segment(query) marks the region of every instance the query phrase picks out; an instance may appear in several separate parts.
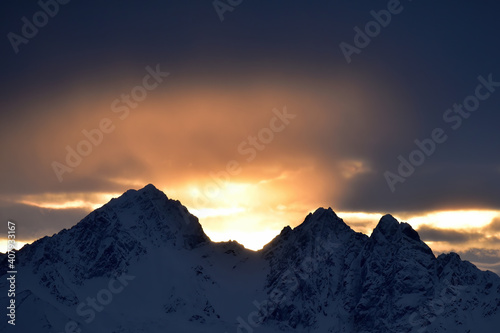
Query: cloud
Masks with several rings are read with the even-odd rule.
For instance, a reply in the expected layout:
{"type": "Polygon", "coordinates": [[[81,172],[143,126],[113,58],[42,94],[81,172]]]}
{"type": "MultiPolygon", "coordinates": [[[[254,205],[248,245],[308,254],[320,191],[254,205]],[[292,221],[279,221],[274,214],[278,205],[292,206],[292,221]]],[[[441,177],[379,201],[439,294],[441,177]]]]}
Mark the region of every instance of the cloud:
{"type": "MultiPolygon", "coordinates": [[[[145,73],[123,74],[120,78],[130,76],[124,85],[120,80],[102,79],[97,88],[91,87],[98,76],[61,89],[59,99],[49,100],[47,96],[34,98],[32,102],[19,102],[15,108],[43,116],[10,119],[0,125],[0,150],[4,158],[0,168],[3,195],[19,194],[85,192],[122,192],[139,184],[153,183],[170,188],[182,187],[188,183],[200,186],[211,179],[210,174],[224,170],[229,161],[236,160],[244,170],[230,181],[258,182],[302,169],[304,178],[287,181],[290,188],[314,187],[314,193],[308,193],[311,211],[320,205],[331,206],[337,211],[390,212],[406,211],[411,212],[464,208],[482,208],[499,209],[500,183],[496,170],[478,160],[473,163],[463,162],[459,167],[437,155],[422,165],[404,184],[399,184],[396,195],[390,192],[383,176],[383,171],[397,168],[397,155],[414,148],[413,141],[419,134],[413,128],[414,115],[399,111],[409,102],[403,100],[399,89],[389,84],[374,87],[377,77],[366,74],[351,74],[340,71],[335,77],[327,79],[309,75],[283,81],[290,73],[278,79],[267,73],[240,73],[235,77],[227,76],[214,83],[210,81],[214,74],[208,71],[169,77],[122,121],[110,108],[111,102],[139,82],[145,73]],[[80,132],[95,128],[103,118],[111,119],[116,128],[71,172],[63,175],[64,181],[59,183],[51,166],[52,161],[65,163],[66,146],[74,147],[86,137],[80,132]],[[273,109],[285,107],[296,116],[284,130],[274,134],[274,138],[248,163],[249,154],[241,154],[238,147],[269,125],[273,109]]],[[[445,157],[453,153],[447,149],[441,148],[445,157]]]]}
{"type": "Polygon", "coordinates": [[[496,218],[485,228],[487,231],[494,232],[500,232],[500,218],[496,218]]]}
{"type": "MultiPolygon", "coordinates": [[[[241,164],[243,172],[230,180],[257,182],[301,169],[309,169],[308,182],[316,185],[316,197],[334,198],[349,181],[371,172],[370,159],[360,158],[366,150],[358,132],[370,132],[375,135],[377,125],[382,127],[384,122],[380,115],[369,111],[369,107],[379,110],[388,117],[394,118],[399,108],[396,93],[382,90],[368,92],[368,87],[361,77],[355,78],[345,75],[332,79],[315,78],[317,84],[310,86],[311,77],[304,77],[292,84],[284,84],[264,73],[258,82],[243,83],[251,77],[248,73],[238,78],[226,77],[228,81],[243,82],[236,85],[210,82],[210,76],[203,77],[198,74],[196,78],[167,78],[164,85],[151,92],[146,99],[123,120],[111,110],[110,103],[124,93],[129,92],[135,81],[128,79],[130,86],[107,79],[99,83],[99,90],[92,87],[93,82],[85,82],[61,88],[59,99],[52,100],[45,96],[34,98],[32,102],[18,102],[15,108],[44,117],[14,118],[0,125],[0,150],[5,158],[0,167],[3,195],[19,194],[112,191],[123,192],[132,184],[142,183],[168,184],[171,188],[191,182],[201,182],[210,179],[210,174],[224,170],[228,161],[235,160],[241,164]],[[105,134],[102,142],[93,149],[72,172],[63,174],[63,182],[59,183],[51,165],[54,161],[65,164],[67,146],[75,149],[79,142],[86,139],[82,131],[95,129],[103,118],[109,118],[115,127],[113,133],[105,134]],[[290,114],[297,115],[284,130],[274,134],[274,138],[250,161],[250,155],[241,153],[238,147],[270,126],[274,108],[281,110],[285,105],[290,114]],[[112,179],[130,179],[130,184],[118,184],[112,179]],[[382,97],[392,100],[390,107],[380,101],[382,97]],[[350,130],[345,129],[344,121],[350,122],[350,130]]],[[[141,76],[135,75],[140,82],[141,76]]]]}
{"type": "Polygon", "coordinates": [[[417,230],[421,238],[425,242],[434,242],[429,244],[436,256],[442,253],[455,252],[459,254],[462,260],[466,260],[471,262],[481,270],[489,270],[500,275],[500,250],[498,246],[500,243],[500,238],[489,235],[480,229],[458,230],[433,228],[432,226],[424,225],[417,230]]]}
{"type": "Polygon", "coordinates": [[[424,225],[417,230],[422,240],[426,241],[439,242],[446,242],[454,244],[459,243],[463,243],[474,240],[481,240],[484,236],[482,233],[471,231],[470,230],[460,231],[448,229],[443,229],[433,228],[432,226],[424,225]]]}
{"type": "Polygon", "coordinates": [[[494,272],[500,276],[500,250],[496,250],[475,248],[470,249],[465,251],[458,251],[457,253],[461,256],[462,260],[467,260],[473,262],[476,266],[482,270],[489,270],[494,272]]]}
{"type": "Polygon", "coordinates": [[[0,219],[4,221],[10,220],[16,223],[16,239],[25,242],[30,242],[44,236],[49,236],[59,232],[63,229],[72,227],[79,221],[85,217],[90,211],[82,209],[49,209],[36,207],[27,205],[7,203],[0,200],[0,219]]]}
{"type": "Polygon", "coordinates": [[[348,183],[347,189],[342,198],[343,209],[354,211],[378,211],[383,210],[393,212],[399,211],[418,212],[440,210],[483,209],[489,209],[500,210],[500,204],[495,198],[500,197],[500,181],[493,169],[485,165],[465,164],[459,167],[444,162],[439,166],[432,162],[427,162],[403,183],[396,184],[396,193],[391,193],[382,173],[397,166],[396,155],[386,159],[382,157],[372,160],[372,167],[376,172],[363,175],[348,183]]]}
{"type": "MultiPolygon", "coordinates": [[[[218,21],[212,7],[184,2],[159,2],[139,9],[134,19],[148,24],[128,24],[123,19],[133,7],[116,8],[106,3],[87,7],[85,12],[96,24],[91,26],[74,11],[65,13],[65,25],[37,37],[19,57],[10,51],[10,60],[2,62],[4,79],[0,84],[4,97],[0,125],[0,199],[33,197],[39,205],[45,196],[80,197],[85,199],[95,193],[120,193],[152,183],[165,190],[167,195],[197,209],[245,209],[256,214],[239,222],[212,218],[206,225],[242,228],[293,225],[300,223],[307,212],[321,206],[331,206],[336,212],[397,213],[420,215],[434,211],[480,209],[500,210],[500,188],[498,144],[499,113],[489,100],[455,132],[442,121],[443,111],[473,92],[477,75],[497,72],[480,52],[457,60],[467,67],[473,57],[484,66],[475,73],[455,71],[458,62],[450,62],[448,56],[423,59],[426,75],[412,63],[422,60],[415,48],[426,49],[410,32],[411,38],[381,39],[354,64],[348,67],[336,43],[352,37],[352,28],[361,13],[359,7],[349,2],[319,2],[306,6],[287,6],[288,17],[302,18],[304,25],[286,19],[276,26],[276,13],[283,12],[282,4],[268,2],[264,6],[250,3],[238,13],[238,23],[228,30],[218,21]],[[413,140],[427,138],[435,127],[444,127],[449,138],[391,194],[383,175],[386,170],[397,172],[399,155],[406,157],[417,148],[413,140]],[[59,183],[50,164],[55,161],[65,163],[67,146],[74,148],[85,138],[81,131],[95,129],[103,118],[110,118],[115,128],[59,183]],[[124,119],[110,109],[112,102],[142,82],[146,67],[158,64],[172,74],[124,119]],[[248,161],[250,155],[241,153],[237,148],[269,126],[272,110],[285,106],[296,118],[248,161]],[[231,190],[221,189],[216,199],[203,205],[193,201],[190,190],[205,191],[233,159],[240,164],[241,172],[228,178],[234,189],[245,185],[248,192],[235,195],[231,190]],[[196,27],[184,18],[194,15],[196,27]],[[84,35],[70,36],[72,31],[86,31],[84,35]],[[230,200],[238,200],[239,207],[231,207],[230,200]],[[280,205],[295,208],[286,210],[274,209],[280,205]],[[325,44],[325,30],[329,40],[338,42],[325,44]],[[259,17],[259,27],[255,29],[255,17],[259,17]],[[116,12],[112,18],[101,13],[116,12]]],[[[487,230],[473,231],[421,229],[428,238],[457,246],[477,242],[493,247],[499,227],[498,220],[487,230]]],[[[60,227],[77,221],[80,211],[54,210],[50,221],[35,214],[31,205],[15,205],[1,212],[7,217],[28,221],[39,235],[45,223],[60,227]]],[[[466,44],[463,39],[454,41],[464,44],[487,45],[498,29],[483,30],[478,23],[466,44]]],[[[446,32],[452,41],[463,22],[461,9],[442,5],[455,14],[447,17],[446,32]]],[[[9,1],[6,26],[18,27],[20,17],[26,14],[26,7],[9,1]]],[[[433,27],[423,27],[416,21],[405,25],[401,33],[419,30],[431,37],[433,27]]],[[[369,230],[370,222],[352,217],[353,223],[363,231],[369,230]]],[[[441,54],[454,54],[455,50],[444,45],[441,54]]],[[[416,14],[429,15],[424,9],[414,8],[416,14]]],[[[471,10],[480,10],[480,6],[470,2],[471,10]]]]}
{"type": "Polygon", "coordinates": [[[423,225],[416,229],[424,242],[434,242],[430,247],[442,253],[444,248],[454,251],[464,251],[464,249],[471,249],[475,248],[482,249],[485,251],[491,250],[495,254],[500,248],[500,238],[497,236],[487,231],[489,227],[481,228],[446,229],[442,228],[438,228],[430,225],[423,225]]]}

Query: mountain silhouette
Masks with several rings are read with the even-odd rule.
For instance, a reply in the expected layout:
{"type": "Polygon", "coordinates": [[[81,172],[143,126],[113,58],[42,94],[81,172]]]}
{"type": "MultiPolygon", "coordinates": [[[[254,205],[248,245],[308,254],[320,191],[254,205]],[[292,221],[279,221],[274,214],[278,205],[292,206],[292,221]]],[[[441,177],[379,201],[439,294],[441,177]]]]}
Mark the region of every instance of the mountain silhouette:
{"type": "MultiPolygon", "coordinates": [[[[355,232],[329,208],[320,208],[306,217],[302,224],[294,228],[287,227],[260,251],[251,251],[234,241],[214,243],[205,234],[198,220],[179,201],[173,200],[150,184],[139,190],[130,190],[91,213],[72,228],[38,240],[17,252],[16,303],[15,327],[4,320],[0,322],[0,331],[8,329],[21,332],[102,332],[328,332],[497,332],[500,321],[500,277],[493,273],[480,270],[454,253],[436,256],[409,224],[399,222],[390,215],[383,216],[370,236],[355,232]]],[[[0,290],[9,290],[8,255],[0,255],[0,290]]],[[[2,292],[0,303],[8,306],[9,299],[2,292]]]]}

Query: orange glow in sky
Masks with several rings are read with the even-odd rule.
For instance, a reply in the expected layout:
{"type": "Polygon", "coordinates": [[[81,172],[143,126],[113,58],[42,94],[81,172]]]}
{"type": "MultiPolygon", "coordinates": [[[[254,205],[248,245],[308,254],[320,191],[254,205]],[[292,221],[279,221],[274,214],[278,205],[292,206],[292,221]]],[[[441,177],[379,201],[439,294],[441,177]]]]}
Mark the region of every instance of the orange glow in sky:
{"type": "MultiPolygon", "coordinates": [[[[207,235],[214,241],[222,241],[235,240],[252,250],[258,250],[274,238],[287,225],[294,227],[300,224],[308,213],[320,206],[328,206],[311,200],[309,204],[300,202],[294,191],[290,190],[282,183],[288,176],[283,175],[270,179],[264,179],[256,183],[242,182],[226,182],[221,185],[218,192],[202,201],[196,199],[203,194],[195,184],[189,184],[175,190],[163,189],[170,198],[179,200],[186,205],[192,214],[198,217],[207,235]],[[201,201],[204,205],[195,205],[201,201]]],[[[397,219],[410,223],[416,230],[423,225],[444,229],[480,230],[500,216],[500,211],[484,210],[458,210],[454,211],[438,211],[420,215],[403,215],[397,219]]],[[[59,209],[82,208],[89,212],[103,205],[112,198],[121,195],[111,193],[81,194],[48,194],[27,196],[19,199],[20,203],[42,208],[59,209]],[[82,200],[75,200],[80,195],[82,200]]],[[[370,235],[383,213],[347,212],[336,211],[337,215],[356,231],[370,235]]],[[[446,249],[450,245],[431,243],[439,250],[446,249]]],[[[6,241],[2,239],[0,251],[5,251],[6,241]]],[[[31,240],[22,240],[19,245],[33,241],[31,240]]],[[[70,227],[79,221],[70,221],[70,227]]],[[[204,182],[211,182],[212,178],[207,178],[204,182]]]]}
{"type": "MultiPolygon", "coordinates": [[[[236,240],[252,250],[260,249],[288,225],[294,227],[300,224],[308,213],[320,207],[330,207],[355,230],[369,235],[382,215],[389,212],[366,212],[341,209],[343,201],[348,193],[352,202],[356,196],[352,185],[368,177],[377,178],[380,171],[363,149],[370,149],[362,137],[392,138],[412,130],[413,117],[399,113],[402,107],[412,98],[388,81],[381,84],[373,74],[356,74],[339,71],[334,79],[316,77],[314,87],[307,84],[310,78],[278,79],[268,72],[256,73],[258,80],[253,81],[251,76],[237,84],[214,83],[197,77],[195,81],[179,78],[173,86],[162,85],[123,120],[109,108],[111,101],[135,84],[135,80],[128,77],[111,82],[104,77],[96,77],[98,84],[89,86],[81,82],[61,88],[60,98],[25,102],[24,108],[37,110],[45,118],[14,123],[3,133],[17,143],[28,145],[32,151],[24,157],[26,162],[11,167],[29,169],[27,165],[42,165],[38,172],[23,172],[22,182],[35,184],[43,190],[29,194],[10,195],[3,200],[11,203],[60,212],[73,211],[70,219],[60,222],[57,228],[47,224],[40,227],[37,236],[50,235],[61,230],[60,226],[71,227],[88,213],[131,188],[139,189],[151,182],[170,198],[180,200],[200,221],[207,235],[215,241],[236,240]],[[73,170],[62,175],[63,180],[60,184],[51,167],[52,161],[65,162],[66,146],[75,147],[84,137],[81,131],[94,129],[105,118],[109,118],[117,129],[103,137],[102,142],[73,170]],[[30,133],[30,142],[10,128],[22,128],[30,133]],[[398,119],[399,125],[383,131],[388,125],[385,119],[398,119]],[[289,118],[279,120],[278,114],[289,114],[289,118]]],[[[450,229],[481,230],[500,214],[494,210],[468,209],[393,214],[401,221],[408,221],[416,230],[421,226],[450,229]]],[[[13,189],[22,180],[18,180],[9,185],[13,189]]],[[[21,242],[31,242],[19,235],[21,242]]]]}

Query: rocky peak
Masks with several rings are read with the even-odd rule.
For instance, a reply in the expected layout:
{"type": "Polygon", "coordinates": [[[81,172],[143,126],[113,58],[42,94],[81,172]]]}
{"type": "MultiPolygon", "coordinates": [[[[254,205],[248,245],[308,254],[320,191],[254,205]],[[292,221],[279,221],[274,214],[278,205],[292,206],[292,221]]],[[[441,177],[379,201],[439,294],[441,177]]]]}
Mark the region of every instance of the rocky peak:
{"type": "Polygon", "coordinates": [[[392,215],[388,214],[385,214],[380,220],[374,232],[377,231],[385,235],[388,235],[393,234],[397,232],[399,228],[399,223],[392,215]]]}
{"type": "Polygon", "coordinates": [[[310,233],[316,236],[323,235],[334,234],[338,235],[347,232],[353,232],[351,228],[345,224],[343,220],[336,215],[334,211],[330,208],[327,209],[323,208],[318,208],[315,212],[307,215],[303,223],[294,229],[295,232],[304,233],[310,233]]]}

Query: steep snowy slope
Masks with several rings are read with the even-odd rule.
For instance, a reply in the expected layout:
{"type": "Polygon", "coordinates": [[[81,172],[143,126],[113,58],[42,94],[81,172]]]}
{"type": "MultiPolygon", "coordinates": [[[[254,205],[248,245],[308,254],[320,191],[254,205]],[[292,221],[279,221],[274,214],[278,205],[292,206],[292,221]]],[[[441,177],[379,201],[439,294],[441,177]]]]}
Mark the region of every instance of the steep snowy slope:
{"type": "Polygon", "coordinates": [[[319,208],[314,214],[310,214],[301,225],[294,229],[285,228],[281,234],[263,249],[264,255],[270,262],[271,272],[267,286],[269,293],[278,291],[283,299],[275,303],[275,308],[266,318],[266,322],[273,322],[277,325],[288,330],[292,329],[321,328],[321,332],[326,332],[326,326],[341,329],[350,329],[353,324],[352,312],[357,302],[357,292],[359,288],[359,254],[368,237],[362,234],[355,232],[349,227],[330,209],[319,208]]]}
{"type": "MultiPolygon", "coordinates": [[[[196,217],[188,213],[186,208],[177,201],[170,200],[153,186],[149,185],[139,191],[128,191],[123,195],[90,214],[74,227],[26,246],[18,253],[17,318],[16,329],[22,332],[34,331],[43,332],[63,332],[68,324],[70,328],[75,326],[85,332],[136,332],[143,328],[150,332],[193,332],[213,325],[217,331],[221,331],[224,321],[232,328],[240,311],[239,304],[243,304],[241,311],[250,311],[254,292],[262,289],[268,266],[260,256],[236,243],[212,243],[204,233],[196,217]],[[241,299],[232,299],[239,291],[241,299]],[[171,330],[178,323],[178,328],[171,330]]],[[[8,290],[5,275],[6,261],[2,260],[0,289],[8,290]]],[[[0,329],[13,328],[2,320],[0,329]]],[[[1,302],[5,303],[7,299],[2,297],[1,302]]]]}
{"type": "MultiPolygon", "coordinates": [[[[192,216],[178,201],[170,200],[151,184],[138,191],[131,190],[90,214],[74,227],[26,246],[17,253],[18,265],[16,300],[16,327],[8,325],[5,319],[0,324],[0,331],[37,332],[217,332],[441,332],[497,332],[500,321],[500,277],[490,272],[482,272],[453,253],[436,257],[409,224],[397,222],[390,214],[382,218],[370,237],[355,232],[329,209],[320,208],[294,229],[287,227],[261,251],[253,252],[235,242],[213,243],[204,233],[196,217],[192,216]]],[[[0,290],[7,290],[6,255],[0,257],[0,290]]],[[[0,304],[7,304],[6,295],[0,294],[0,304]]]]}

